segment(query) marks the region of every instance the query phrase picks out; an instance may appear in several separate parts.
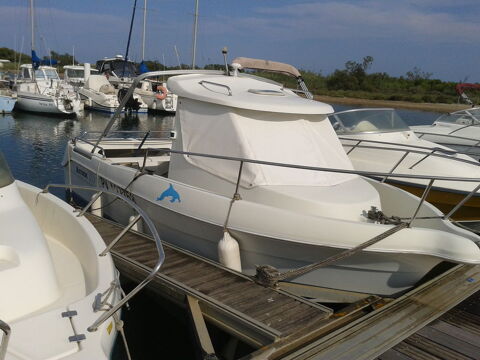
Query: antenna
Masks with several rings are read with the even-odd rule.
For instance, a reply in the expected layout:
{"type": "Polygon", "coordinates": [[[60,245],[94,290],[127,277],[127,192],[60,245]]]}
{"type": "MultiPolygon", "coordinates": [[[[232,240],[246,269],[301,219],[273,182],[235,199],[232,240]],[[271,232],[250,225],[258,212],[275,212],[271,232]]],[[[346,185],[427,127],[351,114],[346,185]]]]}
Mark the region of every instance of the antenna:
{"type": "Polygon", "coordinates": [[[176,55],[179,68],[182,69],[180,61],[180,59],[178,51],[176,45],[174,45],[174,50],[176,55]]]}
{"type": "Polygon", "coordinates": [[[224,61],[225,65],[226,75],[228,76],[230,75],[229,72],[228,64],[227,59],[228,48],[226,46],[222,49],[222,53],[224,57],[224,61]]]}
{"type": "Polygon", "coordinates": [[[194,22],[194,26],[192,54],[192,69],[195,69],[196,55],[197,32],[198,26],[198,12],[199,0],[195,0],[195,7],[194,22]]]}

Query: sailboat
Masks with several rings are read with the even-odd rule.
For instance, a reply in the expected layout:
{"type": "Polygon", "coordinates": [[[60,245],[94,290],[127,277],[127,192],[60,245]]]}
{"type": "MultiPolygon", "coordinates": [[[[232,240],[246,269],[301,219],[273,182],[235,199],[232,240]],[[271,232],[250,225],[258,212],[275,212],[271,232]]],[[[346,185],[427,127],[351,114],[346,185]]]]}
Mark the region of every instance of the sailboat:
{"type": "MultiPolygon", "coordinates": [[[[171,139],[148,139],[149,133],[137,139],[104,138],[115,121],[115,115],[101,137],[77,138],[67,144],[64,164],[67,177],[72,184],[83,185],[94,182],[130,197],[151,216],[162,237],[172,243],[250,275],[258,271],[257,265],[268,265],[297,283],[344,290],[394,296],[412,287],[442,262],[480,264],[479,236],[455,226],[436,208],[411,194],[389,185],[357,175],[328,119],[333,110],[330,105],[303,98],[279,84],[238,73],[239,66],[233,65],[233,71],[222,72],[194,70],[178,72],[184,75],[169,77],[168,86],[180,97],[171,139]],[[357,249],[348,257],[324,267],[301,273],[296,270],[328,259],[347,249],[357,249]],[[360,251],[358,247],[373,239],[384,239],[360,251]],[[396,219],[397,224],[381,220],[396,219]]],[[[108,206],[111,199],[107,196],[101,199],[105,202],[104,215],[126,224],[132,213],[119,206],[108,206]]],[[[136,79],[129,90],[130,95],[141,80],[149,76],[176,75],[173,71],[143,74],[136,79]]],[[[80,201],[88,201],[89,197],[77,190],[74,197],[80,201]]]]}
{"type": "Polygon", "coordinates": [[[41,65],[46,63],[39,59],[35,51],[34,16],[34,1],[30,0],[31,15],[32,57],[32,64],[25,64],[21,66],[21,71],[20,80],[17,84],[16,88],[17,92],[17,103],[16,108],[19,110],[42,113],[71,116],[75,116],[80,110],[80,99],[72,86],[60,78],[55,68],[47,65],[41,65]]]}

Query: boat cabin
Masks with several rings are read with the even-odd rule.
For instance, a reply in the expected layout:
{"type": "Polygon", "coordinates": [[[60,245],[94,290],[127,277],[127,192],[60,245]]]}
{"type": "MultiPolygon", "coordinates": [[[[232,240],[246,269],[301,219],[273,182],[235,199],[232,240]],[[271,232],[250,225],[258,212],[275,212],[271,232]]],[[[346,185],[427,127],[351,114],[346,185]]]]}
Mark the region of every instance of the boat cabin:
{"type": "MultiPolygon", "coordinates": [[[[42,80],[60,80],[60,78],[56,69],[56,68],[49,66],[41,66],[35,70],[35,80],[39,81],[42,80]]],[[[32,80],[33,71],[31,64],[22,64],[20,68],[19,80],[28,81],[32,80]]]]}
{"type": "Polygon", "coordinates": [[[101,74],[105,74],[116,77],[121,78],[132,78],[137,76],[138,72],[136,66],[134,62],[125,60],[122,55],[118,55],[114,58],[105,58],[96,62],[96,68],[101,74]]]}
{"type": "MultiPolygon", "coordinates": [[[[84,82],[84,66],[76,65],[67,65],[63,67],[64,69],[64,80],[65,80],[70,83],[75,84],[83,84],[84,82]]],[[[98,75],[99,71],[96,69],[90,69],[91,75],[98,75]]]]}

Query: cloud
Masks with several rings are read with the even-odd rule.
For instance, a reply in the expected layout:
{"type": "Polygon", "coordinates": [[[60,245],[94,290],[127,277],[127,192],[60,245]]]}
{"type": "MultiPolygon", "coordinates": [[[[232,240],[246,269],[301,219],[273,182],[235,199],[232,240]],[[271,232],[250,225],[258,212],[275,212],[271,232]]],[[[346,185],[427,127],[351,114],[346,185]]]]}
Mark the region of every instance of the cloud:
{"type": "MultiPolygon", "coordinates": [[[[210,26],[211,30],[222,28],[228,33],[239,34],[246,33],[269,38],[279,38],[287,40],[316,39],[343,39],[348,38],[353,39],[374,38],[407,41],[425,41],[439,43],[458,42],[476,44],[480,27],[476,20],[479,11],[474,15],[443,11],[427,8],[434,4],[433,0],[427,0],[402,2],[373,0],[360,2],[342,1],[332,1],[309,3],[304,3],[272,7],[257,7],[253,15],[241,18],[233,17],[229,18],[223,17],[211,22],[210,26]]],[[[437,0],[444,6],[455,6],[453,0],[437,0]]],[[[459,0],[463,3],[471,4],[480,9],[472,0],[459,0]]]]}

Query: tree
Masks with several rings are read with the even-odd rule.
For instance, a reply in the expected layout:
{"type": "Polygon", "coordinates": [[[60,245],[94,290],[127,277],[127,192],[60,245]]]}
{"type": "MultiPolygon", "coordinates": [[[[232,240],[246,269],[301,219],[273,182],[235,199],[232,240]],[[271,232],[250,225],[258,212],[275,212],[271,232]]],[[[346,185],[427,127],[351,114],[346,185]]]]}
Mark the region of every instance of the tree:
{"type": "Polygon", "coordinates": [[[430,79],[433,74],[434,73],[425,72],[420,69],[420,68],[415,66],[412,70],[407,72],[406,75],[408,80],[415,81],[422,80],[426,80],[430,79]]]}

